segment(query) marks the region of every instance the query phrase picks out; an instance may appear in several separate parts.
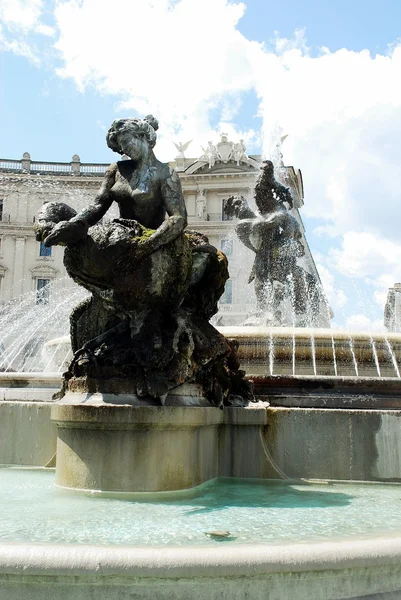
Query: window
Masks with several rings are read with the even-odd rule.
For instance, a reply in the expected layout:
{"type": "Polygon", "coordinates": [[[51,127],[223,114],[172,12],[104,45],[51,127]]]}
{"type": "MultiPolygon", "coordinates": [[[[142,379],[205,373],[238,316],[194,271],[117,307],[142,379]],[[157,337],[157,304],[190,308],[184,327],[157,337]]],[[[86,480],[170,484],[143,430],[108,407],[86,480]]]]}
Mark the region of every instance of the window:
{"type": "Polygon", "coordinates": [[[233,252],[233,240],[231,239],[222,239],[221,242],[221,249],[224,253],[227,256],[231,256],[233,252]]]}
{"type": "Polygon", "coordinates": [[[44,257],[47,256],[51,256],[51,247],[46,247],[44,244],[44,242],[40,242],[40,256],[44,257]]]}
{"type": "Polygon", "coordinates": [[[232,304],[232,282],[231,280],[227,280],[225,284],[225,288],[224,292],[220,298],[219,302],[222,304],[232,304]]]}
{"type": "Polygon", "coordinates": [[[3,201],[4,203],[3,199],[0,199],[0,221],[3,220],[3,201]]]}
{"type": "Polygon", "coordinates": [[[50,294],[50,279],[46,279],[38,278],[36,286],[36,304],[43,304],[41,305],[49,304],[50,294]]]}
{"type": "Polygon", "coordinates": [[[228,199],[223,199],[222,204],[222,220],[225,221],[229,220],[233,220],[233,215],[227,215],[225,212],[225,207],[227,200],[228,199]]]}

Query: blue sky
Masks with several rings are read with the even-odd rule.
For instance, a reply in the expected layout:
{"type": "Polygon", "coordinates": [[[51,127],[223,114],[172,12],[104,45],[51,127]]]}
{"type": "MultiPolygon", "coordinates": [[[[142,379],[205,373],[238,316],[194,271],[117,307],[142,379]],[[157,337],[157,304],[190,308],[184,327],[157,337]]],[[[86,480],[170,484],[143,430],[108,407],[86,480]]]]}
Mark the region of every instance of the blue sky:
{"type": "Polygon", "coordinates": [[[105,131],[115,117],[155,113],[161,122],[157,154],[167,160],[176,154],[172,141],[194,139],[187,153],[197,156],[201,145],[223,130],[245,139],[248,152],[269,154],[270,132],[279,125],[289,136],[283,148],[285,162],[302,169],[306,195],[302,214],[311,247],[338,323],[352,328],[380,326],[387,287],[401,280],[401,246],[399,228],[401,208],[401,1],[341,0],[287,0],[285,5],[276,1],[174,0],[0,0],[0,157],[19,158],[28,150],[34,159],[69,161],[75,152],[86,162],[111,162],[115,155],[105,146],[105,131]],[[123,13],[124,20],[113,17],[123,13]]]}

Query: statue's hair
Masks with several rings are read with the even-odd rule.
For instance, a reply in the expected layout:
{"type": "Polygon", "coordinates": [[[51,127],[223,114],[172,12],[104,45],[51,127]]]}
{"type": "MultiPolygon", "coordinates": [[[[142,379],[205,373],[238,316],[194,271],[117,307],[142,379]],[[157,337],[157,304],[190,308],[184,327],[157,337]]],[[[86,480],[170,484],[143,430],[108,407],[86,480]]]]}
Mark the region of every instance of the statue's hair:
{"type": "Polygon", "coordinates": [[[144,119],[130,118],[120,119],[114,120],[110,128],[107,133],[106,138],[107,144],[109,148],[118,153],[123,154],[118,142],[118,138],[119,134],[127,132],[134,134],[144,134],[146,137],[151,148],[155,146],[157,137],[156,132],[158,128],[158,122],[153,115],[147,115],[144,119]]]}

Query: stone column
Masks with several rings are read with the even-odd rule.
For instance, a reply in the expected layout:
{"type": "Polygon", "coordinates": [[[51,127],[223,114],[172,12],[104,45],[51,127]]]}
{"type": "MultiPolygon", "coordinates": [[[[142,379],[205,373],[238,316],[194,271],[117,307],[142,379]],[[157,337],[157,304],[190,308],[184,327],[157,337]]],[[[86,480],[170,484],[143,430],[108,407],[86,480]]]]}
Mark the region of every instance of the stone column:
{"type": "Polygon", "coordinates": [[[75,154],[74,154],[72,158],[71,165],[72,174],[75,176],[80,176],[80,169],[81,163],[79,155],[75,154]]]}
{"type": "Polygon", "coordinates": [[[30,153],[26,152],[23,155],[21,163],[22,165],[22,169],[25,171],[30,172],[31,164],[31,158],[30,153]]]}
{"type": "Polygon", "coordinates": [[[24,293],[24,271],[26,243],[26,236],[21,237],[16,237],[15,240],[14,265],[13,270],[13,297],[17,296],[20,294],[24,293]]]}

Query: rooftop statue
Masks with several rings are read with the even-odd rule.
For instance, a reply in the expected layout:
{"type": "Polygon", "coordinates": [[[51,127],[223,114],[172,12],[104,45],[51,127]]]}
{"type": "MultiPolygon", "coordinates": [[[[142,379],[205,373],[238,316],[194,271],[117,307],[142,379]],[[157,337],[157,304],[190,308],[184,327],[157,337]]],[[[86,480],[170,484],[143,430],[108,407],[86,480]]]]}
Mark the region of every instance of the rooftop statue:
{"type": "Polygon", "coordinates": [[[243,197],[231,197],[225,202],[224,209],[228,216],[234,216],[240,219],[236,227],[237,235],[244,245],[256,254],[249,281],[254,283],[258,311],[243,324],[250,325],[263,325],[278,326],[282,325],[315,326],[319,317],[319,306],[321,301],[325,302],[316,277],[297,264],[297,259],[305,254],[301,230],[297,219],[289,212],[293,207],[293,201],[290,190],[274,179],[274,167],[272,161],[265,161],[255,186],[254,195],[258,213],[254,212],[243,197]],[[291,304],[292,314],[289,321],[283,310],[284,302],[291,304]]]}
{"type": "Polygon", "coordinates": [[[151,114],[143,119],[121,119],[114,121],[107,134],[107,144],[113,150],[130,158],[112,164],[106,171],[103,182],[93,204],[78,213],[64,204],[51,202],[43,205],[35,225],[36,235],[46,246],[65,245],[64,262],[68,273],[77,283],[91,292],[90,298],[75,308],[71,316],[71,339],[74,356],[65,378],[65,389],[80,391],[101,391],[105,389],[165,401],[170,391],[187,382],[199,384],[205,398],[218,407],[233,402],[247,403],[252,397],[251,387],[238,367],[235,345],[226,340],[208,321],[217,311],[217,303],[228,277],[227,261],[225,255],[209,244],[207,237],[192,231],[184,231],[187,224],[187,215],[179,178],[168,165],[157,160],[153,151],[156,142],[157,120],[151,114]],[[120,217],[105,225],[99,223],[114,201],[119,205],[120,217]]]}
{"type": "Polygon", "coordinates": [[[192,140],[189,141],[185,143],[179,142],[178,143],[174,142],[173,143],[176,148],[178,152],[178,154],[176,158],[185,158],[185,154],[184,154],[187,149],[192,141],[192,140]]]}
{"type": "Polygon", "coordinates": [[[241,162],[249,163],[249,158],[246,154],[246,148],[242,138],[236,143],[229,141],[226,133],[220,133],[220,141],[215,145],[209,140],[207,147],[202,147],[203,154],[198,159],[198,161],[208,163],[209,169],[213,168],[216,162],[229,163],[227,162],[234,161],[239,166],[241,162]]]}
{"type": "Polygon", "coordinates": [[[201,162],[207,162],[209,165],[209,169],[213,167],[216,161],[219,157],[215,144],[214,146],[211,141],[208,141],[208,144],[206,148],[202,146],[201,145],[203,153],[199,158],[198,160],[201,162]]]}

